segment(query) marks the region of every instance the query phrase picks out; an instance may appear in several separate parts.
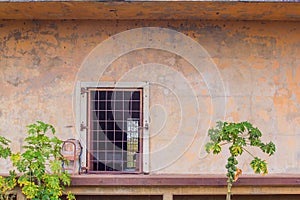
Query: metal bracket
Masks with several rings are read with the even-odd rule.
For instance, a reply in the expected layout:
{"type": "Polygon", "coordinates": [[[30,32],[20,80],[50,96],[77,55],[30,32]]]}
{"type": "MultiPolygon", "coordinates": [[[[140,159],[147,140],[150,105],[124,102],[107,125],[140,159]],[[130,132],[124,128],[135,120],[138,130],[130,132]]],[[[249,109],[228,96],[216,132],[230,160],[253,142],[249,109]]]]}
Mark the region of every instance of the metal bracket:
{"type": "Polygon", "coordinates": [[[88,93],[88,89],[84,87],[81,87],[81,91],[80,89],[81,94],[83,94],[88,93]]]}
{"type": "Polygon", "coordinates": [[[89,126],[85,126],[82,122],[80,125],[80,131],[83,131],[85,128],[87,131],[88,127],[89,126]]]}
{"type": "Polygon", "coordinates": [[[139,129],[144,129],[148,130],[149,128],[149,124],[147,123],[145,123],[145,126],[139,126],[139,129]]]}

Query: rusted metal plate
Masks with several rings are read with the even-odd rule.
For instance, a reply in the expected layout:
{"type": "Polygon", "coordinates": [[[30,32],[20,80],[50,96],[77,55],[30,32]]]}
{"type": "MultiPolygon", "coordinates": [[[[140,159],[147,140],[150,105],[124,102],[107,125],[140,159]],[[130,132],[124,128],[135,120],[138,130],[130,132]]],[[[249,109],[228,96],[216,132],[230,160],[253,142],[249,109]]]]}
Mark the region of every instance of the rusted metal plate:
{"type": "Polygon", "coordinates": [[[151,1],[117,2],[76,1],[54,1],[40,2],[0,2],[0,19],[119,19],[123,20],[128,19],[154,19],[158,20],[165,19],[182,19],[225,20],[285,20],[296,21],[300,20],[300,3],[290,2],[220,2],[204,1],[199,2],[193,1],[161,1],[155,2],[151,1]]]}

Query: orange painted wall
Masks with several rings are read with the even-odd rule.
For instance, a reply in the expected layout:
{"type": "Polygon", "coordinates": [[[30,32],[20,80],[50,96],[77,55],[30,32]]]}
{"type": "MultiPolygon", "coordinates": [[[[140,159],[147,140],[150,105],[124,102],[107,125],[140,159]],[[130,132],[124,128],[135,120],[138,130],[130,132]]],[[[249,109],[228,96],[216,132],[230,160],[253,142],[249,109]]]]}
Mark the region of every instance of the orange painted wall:
{"type": "MultiPolygon", "coordinates": [[[[185,57],[159,49],[141,49],[121,55],[109,66],[103,75],[98,78],[102,81],[130,81],[134,80],[147,81],[149,75],[153,81],[162,81],[165,85],[152,84],[150,92],[150,109],[153,116],[151,130],[153,134],[150,144],[152,152],[171,143],[174,136],[189,140],[188,146],[180,147],[181,144],[172,144],[184,149],[180,155],[174,155],[175,160],[164,166],[157,164],[162,158],[151,158],[153,173],[223,173],[225,157],[206,155],[203,148],[206,132],[211,125],[211,117],[235,121],[249,120],[265,133],[264,140],[274,140],[277,146],[277,154],[272,158],[267,158],[270,165],[269,173],[298,173],[300,169],[300,147],[298,143],[300,127],[300,22],[268,21],[151,21],[144,20],[136,21],[117,21],[83,20],[40,21],[4,20],[0,22],[0,133],[15,141],[12,148],[19,151],[25,132],[25,126],[37,120],[43,120],[52,124],[57,128],[59,136],[63,139],[77,136],[75,129],[75,114],[73,110],[74,87],[83,63],[95,48],[116,34],[137,28],[150,27],[162,27],[185,35],[202,47],[201,52],[206,52],[205,59],[216,67],[217,74],[200,73],[185,57]],[[183,103],[174,89],[178,89],[174,75],[179,76],[189,84],[198,103],[196,107],[186,105],[185,110],[180,110],[180,103],[187,104],[191,97],[182,98],[183,103]],[[216,80],[221,82],[224,90],[220,96],[210,94],[216,80]],[[145,66],[137,70],[138,76],[123,76],[136,66],[145,66]],[[191,134],[195,128],[189,125],[191,117],[199,122],[196,133],[191,134]],[[178,125],[178,119],[187,127],[182,131],[178,125]],[[147,68],[146,63],[159,64],[160,68],[153,65],[147,68]],[[182,117],[182,113],[188,113],[190,117],[182,117]]],[[[246,156],[240,166],[247,174],[252,172],[245,163],[251,158],[246,156]]],[[[187,52],[192,51],[184,41],[173,44],[187,52]]],[[[170,35],[161,34],[157,39],[163,44],[169,42],[170,35]]],[[[6,163],[1,163],[1,171],[5,171],[6,163]]],[[[127,44],[133,41],[128,39],[127,44]]]]}

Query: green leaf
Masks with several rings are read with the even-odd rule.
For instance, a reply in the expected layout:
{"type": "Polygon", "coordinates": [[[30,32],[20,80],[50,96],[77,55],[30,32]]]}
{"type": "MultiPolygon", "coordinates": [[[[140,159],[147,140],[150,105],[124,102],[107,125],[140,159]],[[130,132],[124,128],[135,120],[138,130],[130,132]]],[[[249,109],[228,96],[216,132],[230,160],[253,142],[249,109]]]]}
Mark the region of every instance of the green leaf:
{"type": "Polygon", "coordinates": [[[268,154],[269,155],[273,155],[275,153],[276,149],[276,147],[274,143],[272,142],[267,143],[269,144],[262,144],[261,147],[262,151],[268,154]]]}
{"type": "Polygon", "coordinates": [[[251,161],[250,165],[254,171],[254,172],[260,174],[258,173],[263,173],[263,175],[267,174],[268,172],[267,168],[267,164],[265,160],[261,160],[260,158],[256,157],[251,161]]]}
{"type": "Polygon", "coordinates": [[[221,130],[227,123],[227,122],[218,121],[216,122],[217,126],[216,124],[217,129],[221,130]]]}
{"type": "Polygon", "coordinates": [[[249,133],[250,137],[248,138],[253,139],[257,139],[261,137],[262,135],[262,134],[259,129],[255,128],[253,128],[249,130],[249,133]]]}
{"type": "Polygon", "coordinates": [[[52,134],[55,134],[56,132],[55,128],[52,126],[50,126],[50,128],[52,132],[52,134]]]}
{"type": "Polygon", "coordinates": [[[254,139],[250,138],[250,145],[253,146],[261,147],[262,143],[260,139],[254,139]]]}
{"type": "Polygon", "coordinates": [[[23,189],[22,187],[22,191],[27,197],[27,198],[31,199],[35,198],[38,194],[39,188],[39,186],[31,182],[30,184],[26,185],[24,185],[23,189]]]}
{"type": "Polygon", "coordinates": [[[243,152],[243,148],[240,146],[236,144],[234,144],[229,148],[230,150],[230,152],[233,156],[237,156],[242,154],[243,152]]]}
{"type": "Polygon", "coordinates": [[[242,137],[237,137],[239,138],[236,138],[235,142],[233,142],[240,146],[246,146],[246,139],[242,137]]]}
{"type": "Polygon", "coordinates": [[[210,140],[216,143],[220,142],[220,135],[221,137],[220,132],[221,134],[220,130],[216,129],[209,129],[208,132],[208,134],[210,138],[210,140]]]}
{"type": "Polygon", "coordinates": [[[210,142],[206,144],[205,147],[206,152],[209,153],[213,150],[214,144],[214,142],[210,142]]]}
{"type": "Polygon", "coordinates": [[[73,196],[75,195],[70,192],[68,192],[67,197],[68,200],[76,200],[75,196],[73,196]]]}
{"type": "Polygon", "coordinates": [[[1,158],[5,158],[5,159],[11,155],[11,150],[9,146],[9,145],[11,141],[2,136],[0,136],[0,156],[1,158]]]}
{"type": "Polygon", "coordinates": [[[60,173],[62,168],[61,163],[61,161],[59,160],[53,160],[51,161],[50,162],[50,167],[51,171],[55,174],[59,174],[60,173]]]}
{"type": "Polygon", "coordinates": [[[70,184],[70,174],[66,173],[68,172],[63,172],[60,177],[61,182],[62,180],[63,185],[65,185],[69,186],[70,184]]]}
{"type": "Polygon", "coordinates": [[[8,145],[12,142],[11,141],[2,136],[0,136],[0,144],[7,146],[8,145]]]}
{"type": "Polygon", "coordinates": [[[214,145],[212,151],[213,149],[213,154],[217,154],[221,152],[221,148],[220,144],[216,144],[214,145]]]}

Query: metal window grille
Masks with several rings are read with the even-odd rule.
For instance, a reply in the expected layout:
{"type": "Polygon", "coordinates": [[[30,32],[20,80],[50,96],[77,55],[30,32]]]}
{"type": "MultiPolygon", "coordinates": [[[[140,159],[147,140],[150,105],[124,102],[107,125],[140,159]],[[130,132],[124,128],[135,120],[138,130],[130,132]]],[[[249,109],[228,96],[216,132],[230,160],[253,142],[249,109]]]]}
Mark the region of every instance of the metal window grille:
{"type": "Polygon", "coordinates": [[[88,168],[91,173],[111,172],[112,173],[137,173],[141,172],[142,146],[142,139],[140,127],[142,123],[142,107],[143,89],[134,89],[98,88],[90,88],[88,91],[88,114],[89,118],[88,139],[88,168]]]}

